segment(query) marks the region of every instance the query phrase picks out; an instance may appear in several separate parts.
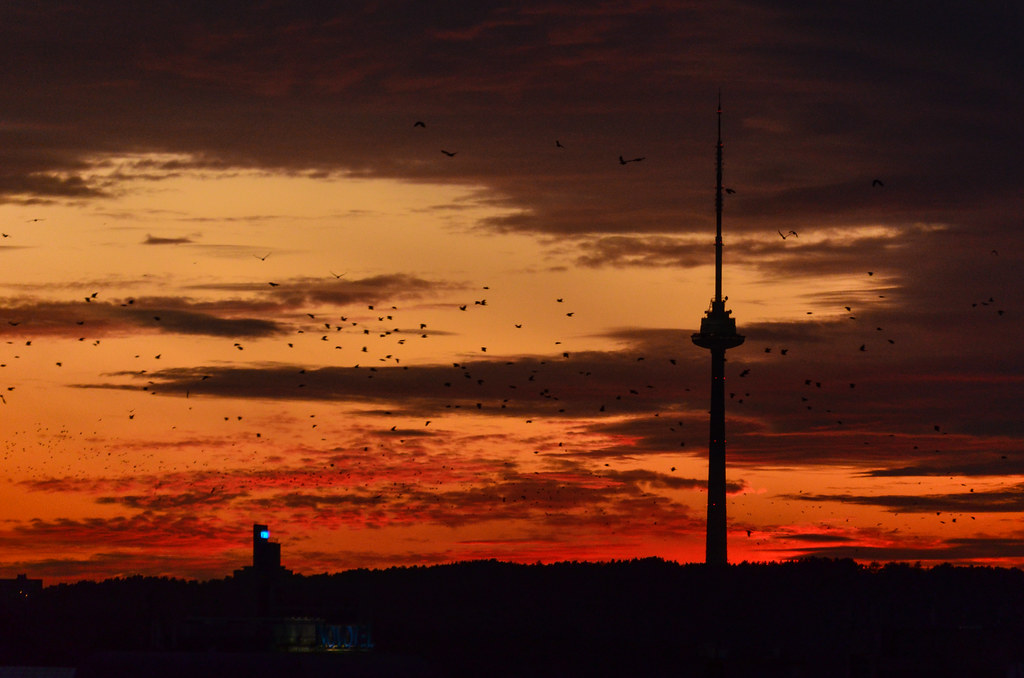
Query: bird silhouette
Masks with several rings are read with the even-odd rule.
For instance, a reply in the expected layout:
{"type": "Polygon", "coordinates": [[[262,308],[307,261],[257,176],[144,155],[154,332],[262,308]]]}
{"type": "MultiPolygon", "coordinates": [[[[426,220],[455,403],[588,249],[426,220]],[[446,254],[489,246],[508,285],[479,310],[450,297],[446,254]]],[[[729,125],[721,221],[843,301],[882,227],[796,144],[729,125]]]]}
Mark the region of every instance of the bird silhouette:
{"type": "Polygon", "coordinates": [[[450,152],[446,150],[442,149],[441,150],[442,153],[449,157],[453,157],[458,153],[456,152],[450,152]]]}
{"type": "Polygon", "coordinates": [[[555,142],[556,147],[559,148],[565,148],[561,143],[560,141],[556,139],[555,142]]]}
{"type": "Polygon", "coordinates": [[[643,161],[646,157],[640,157],[634,158],[627,160],[621,155],[619,157],[619,162],[622,166],[632,162],[638,162],[643,161]]]}
{"type": "Polygon", "coordinates": [[[425,128],[426,126],[424,122],[419,120],[414,123],[413,127],[418,127],[425,128]]]}
{"type": "Polygon", "coordinates": [[[872,187],[884,187],[884,183],[879,179],[875,178],[877,179],[873,179],[872,183],[872,187]]]}
{"type": "Polygon", "coordinates": [[[267,253],[267,254],[261,257],[257,255],[252,255],[256,258],[262,261],[266,261],[264,260],[269,256],[270,252],[267,253]]]}

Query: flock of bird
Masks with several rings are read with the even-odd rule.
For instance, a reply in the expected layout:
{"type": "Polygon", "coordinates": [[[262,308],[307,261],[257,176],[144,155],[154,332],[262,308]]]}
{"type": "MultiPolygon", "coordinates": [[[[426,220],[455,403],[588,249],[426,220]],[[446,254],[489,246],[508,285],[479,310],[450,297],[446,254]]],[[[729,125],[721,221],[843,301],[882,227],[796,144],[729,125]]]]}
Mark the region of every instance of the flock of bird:
{"type": "MultiPolygon", "coordinates": [[[[554,364],[574,362],[575,352],[561,349],[561,340],[549,358],[502,360],[489,354],[486,345],[480,345],[476,357],[453,362],[450,368],[427,367],[442,380],[423,396],[438,400],[445,391],[456,394],[423,418],[420,430],[430,427],[447,411],[481,412],[512,411],[530,425],[539,417],[598,419],[616,416],[640,418],[643,397],[665,387],[666,381],[671,381],[671,369],[680,366],[677,356],[633,356],[633,364],[658,365],[635,373],[650,381],[627,384],[617,381],[619,374],[594,374],[603,366],[590,355],[580,361],[580,370],[574,373],[554,364]],[[571,404],[574,399],[592,401],[589,412],[571,404]],[[490,384],[489,380],[503,378],[499,385],[490,384]]],[[[428,340],[434,332],[427,322],[402,318],[398,307],[369,304],[359,315],[328,315],[319,308],[301,313],[309,319],[292,324],[296,336],[285,342],[290,350],[301,348],[307,361],[313,354],[312,342],[325,343],[337,351],[353,350],[371,362],[357,361],[350,369],[363,371],[367,380],[393,379],[394,373],[423,371],[424,366],[401,365],[401,348],[410,340],[428,340]]],[[[196,374],[190,385],[158,373],[140,389],[151,395],[178,393],[190,399],[197,395],[218,395],[218,378],[230,379],[230,370],[210,369],[210,374],[196,374]]],[[[232,471],[208,469],[209,460],[195,460],[163,471],[183,474],[192,471],[201,487],[226,488],[231,482],[232,471]]],[[[811,412],[830,385],[825,379],[793,376],[802,382],[801,406],[811,412]]],[[[665,414],[661,436],[675,435],[680,447],[686,446],[683,420],[690,415],[676,410],[648,413],[653,419],[665,414]]],[[[294,473],[290,482],[323,487],[339,480],[332,461],[329,468],[294,473]]],[[[695,383],[690,386],[677,385],[675,392],[663,397],[660,393],[650,399],[664,406],[672,400],[700,403],[704,400],[702,384],[695,383]]],[[[39,427],[31,435],[52,445],[51,453],[67,446],[71,433],[67,426],[54,431],[39,427]]],[[[7,323],[22,338],[16,359],[33,345],[28,337],[34,327],[32,318],[7,318],[7,323]]],[[[377,444],[385,448],[391,434],[400,435],[399,444],[423,435],[406,423],[397,423],[381,432],[385,441],[377,444]]],[[[302,390],[323,379],[323,369],[296,368],[292,385],[302,390]]],[[[896,345],[896,339],[876,325],[852,352],[864,353],[874,349],[874,335],[883,338],[886,345],[896,345]]],[[[97,290],[81,298],[91,307],[130,306],[149,312],[133,299],[105,302],[97,290]]],[[[740,356],[739,379],[753,381],[766,359],[740,356]]],[[[125,470],[135,473],[142,471],[141,465],[155,460],[155,451],[147,457],[134,456],[124,449],[118,453],[125,470]]],[[[495,306],[485,297],[456,304],[459,312],[489,312],[495,306]]],[[[551,323],[556,316],[570,323],[578,312],[553,305],[543,322],[551,323]]],[[[759,397],[755,391],[731,391],[728,398],[746,406],[759,397]]],[[[792,360],[790,346],[765,346],[762,353],[792,360]]],[[[586,454],[584,450],[571,450],[560,441],[549,449],[556,455],[586,454]]],[[[629,157],[618,155],[619,165],[644,162],[645,156],[629,157]]],[[[861,322],[852,305],[843,306],[849,321],[861,322]]],[[[10,405],[5,395],[15,390],[15,385],[6,385],[0,395],[0,404],[10,405]]],[[[86,312],[74,324],[87,329],[92,315],[86,312]]],[[[779,231],[780,239],[799,238],[796,230],[779,231]]],[[[348,273],[330,271],[333,280],[343,284],[348,273]]],[[[348,478],[354,471],[356,454],[346,460],[348,478]]],[[[262,264],[275,253],[251,254],[262,264]]],[[[242,415],[224,415],[225,422],[242,422],[242,415]]],[[[565,297],[552,294],[549,304],[564,304],[565,297]]],[[[124,415],[130,422],[138,421],[135,407],[124,415]]],[[[268,281],[268,288],[287,287],[288,282],[268,281]]],[[[362,488],[374,487],[372,478],[364,474],[362,488]]],[[[241,340],[232,342],[232,348],[242,352],[246,347],[241,340]]],[[[91,455],[102,455],[105,451],[99,445],[88,450],[91,455]]],[[[13,448],[10,440],[6,443],[5,460],[11,458],[13,448]]],[[[441,154],[454,159],[458,152],[441,148],[441,154]]],[[[972,306],[995,306],[993,297],[972,306]]],[[[827,401],[821,411],[831,416],[835,414],[827,401]]],[[[252,490],[252,486],[236,483],[235,490],[252,490]]],[[[162,321],[157,308],[151,317],[156,324],[162,321]]],[[[872,188],[883,188],[884,182],[875,178],[872,188]]],[[[426,123],[417,120],[413,127],[426,129],[426,123]]],[[[514,330],[522,330],[525,323],[513,323],[514,330]]],[[[249,432],[256,438],[265,439],[262,432],[249,432]]],[[[409,484],[394,490],[409,493],[409,484]]],[[[5,368],[12,356],[6,356],[0,366],[5,368]]],[[[936,423],[934,433],[947,434],[936,423]]],[[[153,360],[161,360],[163,352],[151,355],[153,360]]],[[[564,149],[562,142],[555,139],[555,148],[564,149]]],[[[111,461],[102,468],[114,471],[111,461]]],[[[56,367],[62,367],[67,360],[56,361],[56,367]]],[[[139,378],[147,374],[145,370],[136,371],[139,378]]],[[[849,382],[847,388],[856,389],[856,382],[849,382]]],[[[835,419],[835,425],[843,426],[843,419],[835,419]]],[[[249,482],[259,486],[259,479],[251,478],[249,482]]],[[[431,482],[444,483],[440,475],[431,482]]],[[[688,346],[680,346],[680,351],[693,350],[688,346]]],[[[383,416],[392,416],[390,411],[382,410],[383,416]]],[[[100,340],[94,339],[92,345],[99,346],[100,340]]],[[[700,446],[691,446],[699,455],[700,446]]],[[[5,231],[3,239],[13,237],[5,231]]],[[[995,310],[1002,317],[1004,309],[995,310]]],[[[737,193],[730,187],[727,194],[737,193]]],[[[107,450],[108,457],[116,452],[107,450]]]]}

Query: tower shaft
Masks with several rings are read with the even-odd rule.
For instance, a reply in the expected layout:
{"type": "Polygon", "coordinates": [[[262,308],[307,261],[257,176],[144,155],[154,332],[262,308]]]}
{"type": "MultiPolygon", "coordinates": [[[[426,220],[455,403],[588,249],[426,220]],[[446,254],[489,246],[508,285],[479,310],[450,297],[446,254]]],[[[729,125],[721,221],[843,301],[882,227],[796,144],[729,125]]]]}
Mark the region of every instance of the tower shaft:
{"type": "Polygon", "coordinates": [[[709,460],[707,493],[706,564],[727,565],[726,467],[725,458],[725,387],[724,383],[725,347],[716,347],[711,349],[712,376],[709,433],[709,460]]]}

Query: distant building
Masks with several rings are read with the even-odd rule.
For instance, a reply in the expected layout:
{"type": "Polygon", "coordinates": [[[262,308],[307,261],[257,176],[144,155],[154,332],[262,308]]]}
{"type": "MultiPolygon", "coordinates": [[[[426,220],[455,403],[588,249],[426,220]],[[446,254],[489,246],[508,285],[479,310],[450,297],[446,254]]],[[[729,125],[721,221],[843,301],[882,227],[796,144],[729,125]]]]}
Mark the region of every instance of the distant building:
{"type": "Polygon", "coordinates": [[[372,650],[374,646],[369,626],[365,624],[330,624],[320,618],[280,617],[233,617],[219,618],[201,617],[187,619],[177,637],[181,649],[213,651],[269,651],[298,652],[372,650]]]}
{"type": "Polygon", "coordinates": [[[41,593],[43,587],[41,579],[29,579],[26,574],[19,574],[15,579],[0,579],[0,600],[10,601],[13,600],[26,600],[34,597],[41,593]]]}
{"type": "Polygon", "coordinates": [[[270,535],[269,526],[262,524],[253,524],[253,538],[252,565],[234,571],[235,577],[245,577],[255,575],[261,577],[273,577],[281,575],[292,575],[291,571],[281,566],[281,547],[279,543],[270,541],[270,535]]]}
{"type": "Polygon", "coordinates": [[[259,571],[275,571],[281,568],[281,548],[279,543],[271,542],[269,529],[267,525],[253,524],[253,558],[252,567],[259,571]]]}

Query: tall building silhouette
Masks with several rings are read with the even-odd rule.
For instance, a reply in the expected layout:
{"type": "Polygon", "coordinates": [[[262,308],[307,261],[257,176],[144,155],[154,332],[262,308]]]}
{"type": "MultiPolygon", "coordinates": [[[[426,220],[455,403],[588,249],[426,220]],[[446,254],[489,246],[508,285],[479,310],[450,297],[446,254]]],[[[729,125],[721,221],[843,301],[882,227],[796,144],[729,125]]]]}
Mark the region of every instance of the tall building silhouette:
{"type": "Polygon", "coordinates": [[[737,333],[735,320],[725,306],[726,297],[722,297],[722,222],[723,202],[722,167],[723,147],[721,131],[721,98],[720,93],[717,116],[718,139],[716,149],[716,188],[715,199],[716,221],[715,256],[715,296],[701,321],[700,331],[692,335],[693,344],[711,351],[711,380],[707,526],[706,531],[706,564],[727,565],[726,477],[725,472],[725,398],[724,375],[726,350],[741,345],[745,338],[737,333]]]}
{"type": "Polygon", "coordinates": [[[252,564],[234,571],[235,576],[253,580],[273,581],[292,574],[292,572],[281,565],[281,544],[270,540],[270,531],[268,526],[264,524],[253,524],[252,536],[252,564]]]}
{"type": "Polygon", "coordinates": [[[275,572],[281,568],[281,547],[279,543],[271,542],[269,529],[267,525],[259,524],[253,524],[253,569],[262,572],[275,572]]]}

